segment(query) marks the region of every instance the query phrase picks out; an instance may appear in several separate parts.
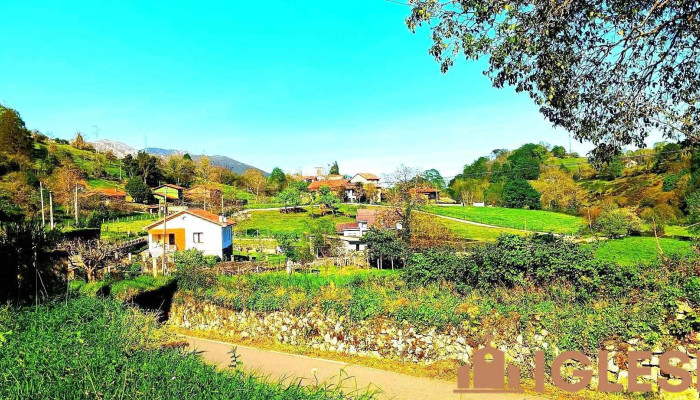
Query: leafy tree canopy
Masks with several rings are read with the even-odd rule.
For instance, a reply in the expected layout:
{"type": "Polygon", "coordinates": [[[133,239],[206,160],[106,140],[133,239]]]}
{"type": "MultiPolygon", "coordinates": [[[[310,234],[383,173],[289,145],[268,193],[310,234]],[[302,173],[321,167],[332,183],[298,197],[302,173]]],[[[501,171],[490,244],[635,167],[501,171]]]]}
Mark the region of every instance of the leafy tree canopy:
{"type": "Polygon", "coordinates": [[[334,162],[330,169],[329,174],[334,175],[340,175],[339,168],[337,161],[334,161],[334,162]]]}
{"type": "Polygon", "coordinates": [[[132,198],[134,202],[145,203],[151,202],[152,194],[151,189],[143,181],[140,177],[135,177],[128,180],[125,186],[126,190],[132,198]]]}
{"type": "Polygon", "coordinates": [[[11,156],[21,156],[26,158],[30,156],[33,145],[32,137],[24,122],[17,111],[0,105],[0,151],[11,156]]]}
{"type": "Polygon", "coordinates": [[[540,193],[532,187],[527,180],[520,178],[515,178],[507,181],[504,186],[503,193],[503,202],[506,207],[517,208],[541,209],[540,193]]]}
{"type": "Polygon", "coordinates": [[[413,31],[426,23],[431,31],[433,43],[429,53],[440,63],[443,73],[450,69],[461,52],[467,60],[476,60],[483,56],[488,58],[486,74],[497,89],[509,84],[518,92],[527,92],[545,117],[555,125],[570,131],[576,139],[589,141],[596,145],[591,157],[607,161],[626,145],[644,146],[644,140],[652,132],[660,132],[668,137],[682,135],[694,141],[698,139],[700,120],[697,100],[700,95],[700,53],[698,13],[700,9],[697,1],[657,2],[628,1],[610,2],[601,1],[547,2],[522,0],[509,2],[432,0],[413,0],[411,13],[406,19],[406,26],[413,31]]]}
{"type": "Polygon", "coordinates": [[[423,172],[423,177],[434,186],[439,189],[445,189],[445,180],[437,169],[430,169],[423,172]]]}

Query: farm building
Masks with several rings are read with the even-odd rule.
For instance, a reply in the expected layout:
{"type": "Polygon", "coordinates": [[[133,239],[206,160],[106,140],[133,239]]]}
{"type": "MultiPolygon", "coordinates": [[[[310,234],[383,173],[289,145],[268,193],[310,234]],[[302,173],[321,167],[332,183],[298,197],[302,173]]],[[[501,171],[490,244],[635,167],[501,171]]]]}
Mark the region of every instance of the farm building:
{"type": "Polygon", "coordinates": [[[177,185],[169,184],[164,184],[159,186],[152,189],[153,195],[159,202],[163,202],[164,199],[167,195],[167,202],[173,202],[178,201],[183,199],[183,195],[185,188],[177,185]]]}
{"type": "Polygon", "coordinates": [[[130,197],[125,191],[114,188],[103,188],[101,189],[94,189],[91,193],[97,196],[101,199],[108,203],[111,201],[126,201],[130,197]]]}
{"type": "Polygon", "coordinates": [[[220,216],[213,213],[198,209],[179,211],[167,217],[165,221],[160,220],[144,228],[148,231],[149,254],[153,257],[158,257],[162,255],[164,250],[164,238],[165,240],[165,252],[170,253],[181,250],[196,249],[201,251],[206,255],[214,255],[224,259],[230,258],[232,251],[233,234],[232,229],[233,222],[229,221],[226,217],[220,216]]]}
{"type": "Polygon", "coordinates": [[[431,188],[421,188],[416,190],[416,193],[422,194],[427,197],[428,200],[433,200],[435,201],[440,200],[440,191],[439,189],[431,188]]]}

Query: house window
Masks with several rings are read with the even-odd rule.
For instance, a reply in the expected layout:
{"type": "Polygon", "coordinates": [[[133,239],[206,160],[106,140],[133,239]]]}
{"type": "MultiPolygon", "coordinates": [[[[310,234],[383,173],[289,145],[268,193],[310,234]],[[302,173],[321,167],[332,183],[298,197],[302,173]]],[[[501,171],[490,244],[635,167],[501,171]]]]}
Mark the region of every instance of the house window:
{"type": "Polygon", "coordinates": [[[199,232],[195,233],[193,233],[193,242],[196,243],[203,243],[203,233],[199,232]]]}

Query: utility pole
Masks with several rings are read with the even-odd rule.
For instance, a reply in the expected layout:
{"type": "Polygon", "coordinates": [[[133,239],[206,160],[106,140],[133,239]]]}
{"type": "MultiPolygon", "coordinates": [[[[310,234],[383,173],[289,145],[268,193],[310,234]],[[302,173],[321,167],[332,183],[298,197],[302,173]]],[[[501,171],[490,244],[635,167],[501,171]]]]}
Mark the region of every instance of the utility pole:
{"type": "MultiPolygon", "coordinates": [[[[162,266],[163,274],[165,274],[166,264],[166,237],[167,233],[166,229],[167,215],[167,185],[164,192],[163,215],[163,247],[162,262],[162,266]]],[[[154,277],[157,273],[154,267],[154,277]]]]}
{"type": "Polygon", "coordinates": [[[74,206],[75,222],[75,226],[77,227],[79,222],[78,219],[78,186],[76,182],[75,186],[74,195],[74,206]]]}
{"type": "Polygon", "coordinates": [[[50,227],[53,231],[55,225],[54,224],[53,204],[52,199],[52,193],[53,192],[49,191],[49,195],[50,213],[50,227]]]}
{"type": "Polygon", "coordinates": [[[43,188],[43,184],[40,180],[40,191],[41,207],[42,227],[43,229],[45,226],[45,220],[44,201],[43,188]]]}

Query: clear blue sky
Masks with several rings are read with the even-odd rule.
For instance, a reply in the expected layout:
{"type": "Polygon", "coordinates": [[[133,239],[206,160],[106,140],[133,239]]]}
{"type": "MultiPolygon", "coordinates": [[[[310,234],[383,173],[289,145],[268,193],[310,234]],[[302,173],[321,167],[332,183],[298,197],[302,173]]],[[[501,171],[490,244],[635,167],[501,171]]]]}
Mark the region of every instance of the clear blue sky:
{"type": "MultiPolygon", "coordinates": [[[[205,2],[111,2],[19,1],[3,4],[0,37],[4,38],[0,55],[0,102],[20,111],[28,127],[68,139],[79,129],[90,140],[107,138],[122,141],[138,149],[147,146],[182,149],[194,153],[223,154],[269,171],[276,165],[291,173],[300,169],[306,173],[337,160],[342,173],[364,172],[387,173],[402,163],[423,169],[438,168],[445,176],[460,172],[462,165],[497,148],[513,148],[527,142],[543,141],[568,146],[568,133],[551,128],[526,95],[516,95],[512,89],[495,90],[481,73],[483,65],[461,61],[446,76],[440,73],[438,64],[428,55],[429,33],[426,29],[411,35],[403,23],[409,8],[381,0],[341,2],[311,0],[304,2],[287,1],[205,2]]],[[[586,152],[591,146],[574,142],[574,151],[586,152]]]]}

